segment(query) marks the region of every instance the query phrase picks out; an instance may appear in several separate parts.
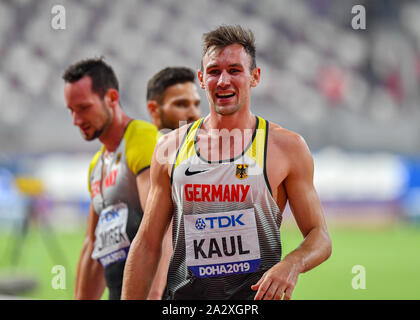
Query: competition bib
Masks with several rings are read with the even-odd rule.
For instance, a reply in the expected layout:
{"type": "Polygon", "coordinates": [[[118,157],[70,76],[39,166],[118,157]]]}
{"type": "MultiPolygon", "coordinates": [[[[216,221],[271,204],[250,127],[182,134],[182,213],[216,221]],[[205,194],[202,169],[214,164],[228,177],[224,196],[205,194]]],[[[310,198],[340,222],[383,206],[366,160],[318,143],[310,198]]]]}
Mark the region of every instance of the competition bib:
{"type": "Polygon", "coordinates": [[[119,204],[109,206],[101,212],[95,232],[96,238],[92,255],[92,259],[97,259],[105,267],[112,263],[126,259],[130,244],[129,238],[126,233],[126,229],[128,216],[128,209],[126,203],[117,203],[119,204]]]}
{"type": "Polygon", "coordinates": [[[187,266],[194,276],[201,278],[256,272],[260,264],[260,250],[255,218],[254,209],[241,210],[228,212],[205,214],[185,215],[184,220],[186,251],[186,258],[187,266]]]}

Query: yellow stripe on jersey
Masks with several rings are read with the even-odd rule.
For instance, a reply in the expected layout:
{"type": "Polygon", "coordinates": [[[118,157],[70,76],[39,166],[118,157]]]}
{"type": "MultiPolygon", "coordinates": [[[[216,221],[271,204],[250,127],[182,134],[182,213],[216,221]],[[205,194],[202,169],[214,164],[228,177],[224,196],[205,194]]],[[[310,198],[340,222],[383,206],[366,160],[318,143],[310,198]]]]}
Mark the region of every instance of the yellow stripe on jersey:
{"type": "Polygon", "coordinates": [[[197,130],[200,126],[200,125],[204,118],[201,118],[193,123],[182,145],[179,150],[177,158],[175,164],[174,169],[181,163],[192,156],[196,154],[194,142],[195,142],[195,138],[197,130]]]}
{"type": "Polygon", "coordinates": [[[159,137],[159,132],[153,124],[142,120],[134,120],[129,123],[124,135],[126,146],[125,150],[126,154],[127,165],[134,175],[136,175],[144,169],[150,166],[155,146],[159,137]]]}
{"type": "MultiPolygon", "coordinates": [[[[266,141],[266,120],[258,116],[258,128],[256,128],[256,134],[252,144],[245,154],[252,159],[262,168],[264,168],[264,160],[266,141]]],[[[175,164],[174,169],[181,163],[192,156],[196,155],[195,145],[194,145],[196,133],[200,125],[203,120],[203,118],[194,122],[194,123],[189,131],[185,140],[179,150],[177,158],[175,164]]]]}
{"type": "Polygon", "coordinates": [[[258,127],[256,131],[256,135],[253,141],[251,146],[247,151],[245,154],[252,159],[262,168],[264,168],[264,157],[266,141],[266,120],[260,117],[258,117],[258,127]]]}
{"type": "Polygon", "coordinates": [[[92,197],[91,190],[91,180],[90,182],[91,173],[93,169],[96,165],[101,155],[104,151],[105,149],[103,145],[102,145],[101,149],[95,154],[91,161],[90,166],[89,164],[88,179],[88,188],[89,192],[91,195],[92,197]]]}

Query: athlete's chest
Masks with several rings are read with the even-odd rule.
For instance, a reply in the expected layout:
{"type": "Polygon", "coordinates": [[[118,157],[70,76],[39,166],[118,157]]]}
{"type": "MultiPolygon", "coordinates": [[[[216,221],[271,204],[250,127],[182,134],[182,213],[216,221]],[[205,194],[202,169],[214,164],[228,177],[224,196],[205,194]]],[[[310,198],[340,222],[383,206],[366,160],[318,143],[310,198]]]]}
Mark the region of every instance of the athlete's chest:
{"type": "Polygon", "coordinates": [[[128,168],[123,148],[118,148],[115,152],[101,156],[91,173],[90,180],[92,188],[92,200],[96,210],[100,211],[102,209],[111,204],[123,201],[125,203],[130,194],[131,195],[135,186],[135,177],[128,168]]]}
{"type": "Polygon", "coordinates": [[[99,159],[97,164],[92,172],[91,176],[92,194],[93,198],[99,194],[103,194],[108,192],[115,188],[119,183],[121,179],[121,174],[124,169],[121,164],[122,152],[109,153],[111,154],[104,155],[99,159]]]}
{"type": "Polygon", "coordinates": [[[210,162],[225,162],[230,159],[235,159],[242,155],[249,146],[253,139],[256,130],[251,129],[227,131],[227,128],[214,133],[211,131],[198,132],[195,141],[194,147],[197,153],[201,158],[210,162]]]}
{"type": "Polygon", "coordinates": [[[206,163],[197,157],[194,157],[182,163],[177,166],[173,173],[173,181],[172,186],[176,194],[183,202],[196,203],[247,203],[251,203],[257,197],[259,192],[263,191],[265,181],[264,180],[263,170],[250,159],[243,157],[231,162],[213,163],[206,163]]]}

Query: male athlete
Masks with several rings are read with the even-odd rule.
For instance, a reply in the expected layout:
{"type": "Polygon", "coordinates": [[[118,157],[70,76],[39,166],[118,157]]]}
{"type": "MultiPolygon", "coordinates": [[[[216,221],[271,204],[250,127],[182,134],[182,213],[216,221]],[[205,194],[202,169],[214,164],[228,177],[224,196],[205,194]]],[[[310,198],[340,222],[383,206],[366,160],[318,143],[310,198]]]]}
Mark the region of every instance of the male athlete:
{"type": "Polygon", "coordinates": [[[198,74],[201,87],[205,89],[210,108],[210,115],[161,138],[156,147],[151,166],[151,189],[148,197],[144,219],[132,244],[125,270],[122,299],[144,299],[148,294],[160,255],[162,238],[172,216],[174,250],[168,273],[166,299],[290,299],[300,273],[310,270],[326,260],[331,255],[331,243],[320,202],[313,185],[313,159],[305,142],[299,135],[252,114],[250,110],[251,90],[260,82],[260,68],[256,67],[254,37],[252,33],[239,26],[222,26],[204,35],[202,67],[198,74]],[[287,200],[304,239],[299,247],[281,259],[280,225],[287,200]]]}
{"type": "Polygon", "coordinates": [[[144,121],[130,119],[120,107],[118,81],[112,69],[101,59],[91,59],[81,61],[69,67],[64,73],[65,87],[64,93],[67,106],[73,118],[74,125],[78,127],[84,139],[90,141],[98,138],[103,145],[93,158],[90,164],[88,186],[92,200],[88,220],[86,235],[78,264],[75,285],[75,299],[100,299],[106,286],[109,290],[109,299],[120,299],[124,266],[130,245],[137,231],[143,216],[143,211],[150,185],[149,169],[158,133],[156,126],[144,121]]]}
{"type": "Polygon", "coordinates": [[[179,128],[180,124],[190,123],[199,119],[201,114],[200,111],[200,98],[195,82],[195,74],[191,69],[184,67],[166,67],[158,72],[148,81],[147,88],[147,107],[152,119],[152,123],[156,125],[159,130],[166,129],[173,130],[179,128]]]}

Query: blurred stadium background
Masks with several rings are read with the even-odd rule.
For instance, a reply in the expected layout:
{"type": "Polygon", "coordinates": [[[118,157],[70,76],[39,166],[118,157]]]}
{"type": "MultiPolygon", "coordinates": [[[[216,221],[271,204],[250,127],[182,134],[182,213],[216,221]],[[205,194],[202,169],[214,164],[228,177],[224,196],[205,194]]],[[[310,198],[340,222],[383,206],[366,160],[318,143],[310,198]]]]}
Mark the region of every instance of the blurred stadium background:
{"type": "MultiPolygon", "coordinates": [[[[253,112],[303,135],[313,153],[315,162],[315,185],[323,203],[333,242],[333,255],[325,264],[301,277],[294,294],[295,299],[420,299],[420,5],[417,1],[247,0],[154,0],[128,1],[0,0],[0,296],[7,298],[72,299],[76,263],[83,240],[89,201],[87,186],[87,170],[90,159],[99,147],[99,142],[88,143],[82,140],[65,107],[61,75],[68,65],[82,58],[102,55],[114,68],[120,81],[122,106],[131,117],[149,120],[145,104],[146,81],[156,72],[166,66],[182,65],[198,69],[201,57],[201,35],[219,24],[241,24],[254,30],[257,41],[257,62],[262,70],[262,81],[253,93],[253,112]],[[359,3],[366,8],[366,30],[353,30],[351,8],[359,3]],[[54,30],[51,25],[53,5],[62,4],[66,11],[66,30],[54,30]],[[55,275],[52,270],[56,264],[66,267],[66,289],[53,289],[52,282],[55,275]],[[354,289],[352,267],[360,264],[366,269],[366,289],[354,289]]],[[[282,230],[285,253],[295,248],[302,239],[287,209],[282,230]]],[[[201,91],[203,116],[208,113],[205,94],[201,91]]]]}

